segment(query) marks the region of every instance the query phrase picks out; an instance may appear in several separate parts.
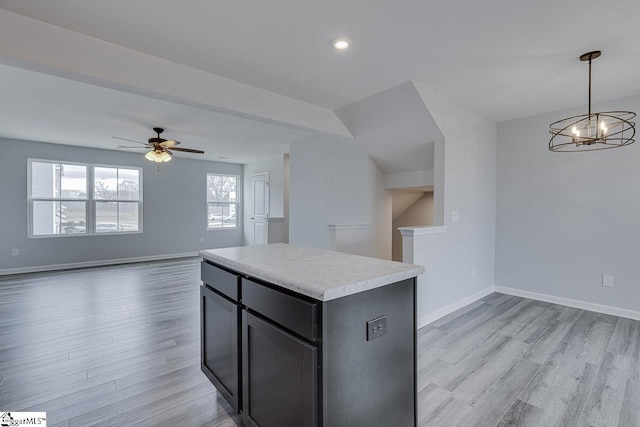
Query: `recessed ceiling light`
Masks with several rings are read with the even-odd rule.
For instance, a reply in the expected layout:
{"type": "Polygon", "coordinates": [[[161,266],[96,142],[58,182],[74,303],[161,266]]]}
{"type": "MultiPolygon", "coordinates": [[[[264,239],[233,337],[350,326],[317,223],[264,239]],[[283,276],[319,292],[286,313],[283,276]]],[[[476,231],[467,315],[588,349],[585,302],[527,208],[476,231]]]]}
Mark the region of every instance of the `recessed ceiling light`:
{"type": "Polygon", "coordinates": [[[336,39],[333,43],[334,48],[338,50],[344,50],[348,49],[350,44],[348,40],[344,39],[336,39]]]}

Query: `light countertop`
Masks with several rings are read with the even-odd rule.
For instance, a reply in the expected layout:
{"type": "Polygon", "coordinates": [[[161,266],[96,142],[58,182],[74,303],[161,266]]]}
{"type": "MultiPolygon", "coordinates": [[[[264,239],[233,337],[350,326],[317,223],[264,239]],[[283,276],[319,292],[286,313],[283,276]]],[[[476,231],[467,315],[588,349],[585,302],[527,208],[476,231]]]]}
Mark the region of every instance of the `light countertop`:
{"type": "Polygon", "coordinates": [[[265,281],[321,301],[326,301],[343,297],[386,285],[417,276],[424,273],[424,267],[420,266],[312,248],[303,248],[280,243],[276,244],[203,250],[199,253],[203,258],[236,271],[265,281]]]}

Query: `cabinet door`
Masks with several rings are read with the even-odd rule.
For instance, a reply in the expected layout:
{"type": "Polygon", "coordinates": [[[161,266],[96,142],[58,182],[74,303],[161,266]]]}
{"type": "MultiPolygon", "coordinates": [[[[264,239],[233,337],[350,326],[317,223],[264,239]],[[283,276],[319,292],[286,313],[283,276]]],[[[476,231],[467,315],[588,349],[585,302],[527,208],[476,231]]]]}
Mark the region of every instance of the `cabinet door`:
{"type": "Polygon", "coordinates": [[[318,414],[317,379],[318,375],[317,356],[317,348],[244,310],[242,316],[243,326],[243,421],[249,427],[316,427],[318,414]]]}
{"type": "Polygon", "coordinates": [[[215,386],[220,394],[226,399],[236,412],[241,411],[240,372],[239,346],[240,342],[239,336],[240,314],[237,305],[205,286],[201,286],[201,369],[215,386]]]}

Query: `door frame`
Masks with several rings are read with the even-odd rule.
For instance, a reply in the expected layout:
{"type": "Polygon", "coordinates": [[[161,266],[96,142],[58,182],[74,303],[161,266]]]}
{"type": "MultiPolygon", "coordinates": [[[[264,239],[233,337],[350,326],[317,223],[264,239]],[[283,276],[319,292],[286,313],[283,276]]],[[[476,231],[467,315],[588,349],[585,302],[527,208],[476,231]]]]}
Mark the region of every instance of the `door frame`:
{"type": "Polygon", "coordinates": [[[254,196],[255,187],[254,183],[257,177],[264,177],[264,181],[266,182],[267,191],[265,193],[265,204],[266,208],[265,223],[266,236],[267,240],[265,244],[268,243],[268,221],[270,213],[270,176],[269,171],[263,171],[261,172],[253,173],[251,177],[251,204],[250,211],[251,229],[250,233],[251,237],[250,245],[255,245],[255,226],[254,228],[255,221],[254,217],[255,213],[255,194],[254,196]]]}

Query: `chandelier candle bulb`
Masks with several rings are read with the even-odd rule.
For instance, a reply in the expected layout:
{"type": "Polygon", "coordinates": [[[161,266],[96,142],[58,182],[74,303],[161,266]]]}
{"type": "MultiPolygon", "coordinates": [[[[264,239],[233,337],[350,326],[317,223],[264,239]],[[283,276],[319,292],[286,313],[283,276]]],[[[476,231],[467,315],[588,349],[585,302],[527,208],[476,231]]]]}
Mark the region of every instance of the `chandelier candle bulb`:
{"type": "Polygon", "coordinates": [[[601,125],[600,126],[602,138],[604,138],[606,136],[608,128],[607,127],[605,122],[603,121],[601,121],[601,125]]]}

